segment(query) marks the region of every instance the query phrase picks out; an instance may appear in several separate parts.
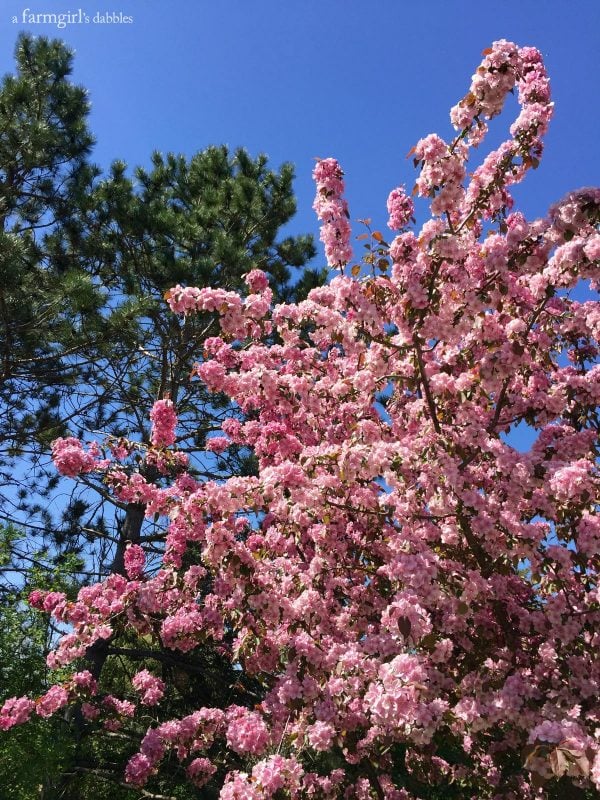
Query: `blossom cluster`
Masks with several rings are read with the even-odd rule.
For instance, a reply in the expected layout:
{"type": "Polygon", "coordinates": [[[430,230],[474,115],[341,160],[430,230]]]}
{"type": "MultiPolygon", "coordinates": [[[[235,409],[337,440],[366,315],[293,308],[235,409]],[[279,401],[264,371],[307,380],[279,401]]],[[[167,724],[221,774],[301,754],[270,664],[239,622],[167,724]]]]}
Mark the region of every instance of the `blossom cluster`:
{"type": "Polygon", "coordinates": [[[414,212],[414,204],[411,198],[407,196],[404,187],[399,187],[391,191],[387,201],[387,209],[389,214],[388,227],[393,230],[400,230],[408,225],[414,212]]]}
{"type": "Polygon", "coordinates": [[[146,557],[144,550],[139,544],[131,544],[126,547],[124,558],[125,569],[129,577],[133,580],[142,576],[145,567],[146,557]]]}
{"type": "Polygon", "coordinates": [[[78,700],[84,697],[91,697],[97,693],[97,683],[89,671],[85,670],[73,674],[67,683],[53,685],[42,695],[34,700],[23,697],[19,698],[13,697],[7,700],[0,711],[0,730],[7,730],[14,726],[28,721],[33,712],[44,718],[48,718],[71,702],[78,700]]]}
{"type": "Polygon", "coordinates": [[[165,685],[163,681],[155,676],[147,670],[142,670],[135,675],[132,679],[132,685],[140,695],[140,702],[145,705],[153,706],[160,702],[164,694],[165,689],[165,685]]]}
{"type": "Polygon", "coordinates": [[[434,133],[419,141],[411,152],[422,170],[415,186],[421,196],[431,198],[432,215],[448,215],[454,227],[459,229],[468,222],[473,222],[477,211],[483,218],[492,218],[504,209],[510,209],[513,202],[509,186],[522,180],[527,170],[538,165],[543,151],[542,137],[546,133],[553,111],[548,78],[539,51],[531,47],[519,48],[510,42],[501,39],[484,52],[485,57],[473,77],[469,92],[451,111],[451,121],[460,133],[450,145],[434,133]],[[466,189],[463,185],[470,148],[481,144],[488,130],[485,120],[500,114],[507,96],[517,86],[521,112],[510,128],[511,138],[487,155],[482,164],[474,170],[466,189]]]}
{"type": "Polygon", "coordinates": [[[151,411],[150,416],[152,423],[151,441],[154,446],[162,446],[167,447],[173,445],[175,441],[175,431],[177,420],[173,404],[171,400],[159,400],[155,402],[151,411]]]}
{"type": "Polygon", "coordinates": [[[99,469],[103,469],[109,464],[107,460],[99,458],[100,448],[96,442],[92,442],[86,451],[81,441],[74,437],[55,439],[52,445],[52,459],[58,471],[63,475],[71,478],[83,473],[92,472],[99,469]]]}
{"type": "Polygon", "coordinates": [[[348,205],[343,196],[344,189],[343,172],[337,160],[332,158],[319,160],[313,171],[313,178],[316,183],[316,194],[313,207],[322,223],[320,237],[325,247],[326,259],[330,267],[337,268],[349,262],[352,257],[352,248],[350,244],[351,229],[349,221],[348,205]]]}

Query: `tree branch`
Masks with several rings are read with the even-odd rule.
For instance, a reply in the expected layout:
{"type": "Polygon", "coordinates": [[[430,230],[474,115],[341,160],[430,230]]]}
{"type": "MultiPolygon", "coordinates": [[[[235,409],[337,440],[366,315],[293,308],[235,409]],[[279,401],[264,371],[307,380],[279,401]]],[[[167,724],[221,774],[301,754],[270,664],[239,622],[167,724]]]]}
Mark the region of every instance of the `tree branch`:
{"type": "Polygon", "coordinates": [[[435,431],[441,435],[441,429],[434,400],[428,381],[423,360],[421,348],[418,334],[414,333],[413,342],[415,349],[421,382],[423,386],[424,393],[435,431]]]}

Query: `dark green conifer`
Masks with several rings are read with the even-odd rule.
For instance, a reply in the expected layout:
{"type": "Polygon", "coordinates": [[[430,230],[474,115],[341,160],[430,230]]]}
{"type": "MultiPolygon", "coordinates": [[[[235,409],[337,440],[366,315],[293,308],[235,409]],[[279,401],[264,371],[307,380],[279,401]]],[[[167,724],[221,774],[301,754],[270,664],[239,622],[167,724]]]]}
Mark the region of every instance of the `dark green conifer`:
{"type": "MultiPolygon", "coordinates": [[[[102,440],[105,435],[148,441],[148,413],[155,399],[168,395],[177,403],[182,444],[199,479],[252,470],[252,462],[244,452],[233,453],[229,461],[204,454],[206,436],[228,411],[223,398],[209,395],[201,383],[189,379],[193,363],[202,357],[203,340],[217,331],[210,316],[182,320],[169,313],[163,293],[177,283],[245,291],[243,276],[255,267],[267,271],[278,300],[296,299],[324,280],[324,272],[304,268],[315,252],[311,236],[279,236],[295,212],[292,165],[270,170],[266,156],[251,157],[246,151],[213,146],[192,156],[154,153],[149,167],[133,169],[116,160],[105,175],[89,161],[93,142],[87,126],[88,104],[85,90],[71,83],[72,55],[62,43],[24,35],[16,43],[16,74],[6,76],[0,85],[0,468],[4,472],[0,497],[0,617],[4,616],[7,634],[0,642],[0,654],[27,646],[14,663],[0,662],[3,697],[28,690],[40,693],[48,677],[42,662],[53,634],[47,622],[36,628],[22,600],[31,586],[60,584],[73,594],[81,583],[123,568],[123,550],[128,541],[141,542],[152,555],[160,552],[165,531],[144,521],[143,506],[113,503],[93,477],[74,485],[58,479],[49,459],[50,442],[60,434],[102,440]]],[[[173,687],[164,715],[182,716],[200,705],[220,705],[233,696],[250,703],[260,689],[233,672],[218,653],[206,647],[183,656],[169,652],[150,652],[143,641],[115,639],[89,653],[81,668],[92,668],[105,690],[127,684],[128,675],[146,666],[163,673],[173,687]]],[[[40,748],[59,742],[43,769],[33,770],[17,798],[134,798],[140,794],[118,787],[123,765],[140,731],[124,731],[125,737],[91,738],[77,714],[66,722],[38,723],[40,748]]],[[[21,756],[23,743],[18,735],[0,740],[0,776],[21,756]]],[[[167,784],[157,784],[156,791],[183,798],[196,796],[176,769],[171,776],[167,765],[167,784]]]]}

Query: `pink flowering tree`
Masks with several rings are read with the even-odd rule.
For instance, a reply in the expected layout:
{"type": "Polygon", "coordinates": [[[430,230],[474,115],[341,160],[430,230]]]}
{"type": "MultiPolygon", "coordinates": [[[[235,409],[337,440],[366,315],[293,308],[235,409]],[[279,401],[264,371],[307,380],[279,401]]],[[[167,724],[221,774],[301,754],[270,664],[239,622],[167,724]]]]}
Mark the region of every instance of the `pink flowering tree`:
{"type": "Polygon", "coordinates": [[[570,297],[582,282],[596,292],[600,262],[600,189],[575,190],[536,221],[513,209],[511,189],[542,157],[542,138],[552,114],[548,81],[539,51],[500,40],[485,52],[467,95],[450,112],[457,134],[449,143],[432,133],[411,150],[419,172],[414,193],[429,199],[431,216],[419,230],[408,230],[415,209],[401,186],[388,197],[389,226],[398,233],[390,245],[374,231],[363,264],[353,264],[342,170],[333,158],[318,163],[316,205],[333,280],[298,304],[275,304],[264,272],[249,272],[247,298],[222,290],[176,286],[167,297],[177,314],[218,313],[221,334],[206,341],[206,358],[194,371],[210,390],[228,395],[245,416],[226,420],[216,447],[242,446],[255,452],[258,475],[203,482],[187,474],[175,448],[176,409],[161,400],[152,409],[153,433],[144,457],[162,475],[178,463],[171,480],[153,483],[127,467],[127,447],[109,457],[68,440],[55,445],[55,463],[67,474],[95,471],[119,500],[143,504],[146,514],[164,521],[164,550],[159,568],[149,570],[142,549],[133,544],[124,555],[126,573],[82,589],[74,603],[55,592],[37,592],[30,601],[68,628],[48,664],[75,672],[42,697],[9,699],[0,715],[3,729],[76,703],[90,726],[121,732],[133,742],[124,777],[131,786],[150,790],[166,763],[178,762],[200,794],[224,800],[482,798],[505,800],[598,796],[600,785],[600,657],[598,419],[600,303],[570,297]],[[165,721],[157,710],[174,689],[161,670],[165,652],[190,656],[207,644],[219,650],[240,680],[235,699],[165,721]],[[84,662],[100,641],[111,658],[123,636],[144,639],[145,662],[122,697],[106,694],[84,662]],[[510,138],[467,175],[467,161],[513,89],[521,105],[510,138]],[[523,422],[535,436],[527,451],[514,448],[508,434],[523,422]]]}

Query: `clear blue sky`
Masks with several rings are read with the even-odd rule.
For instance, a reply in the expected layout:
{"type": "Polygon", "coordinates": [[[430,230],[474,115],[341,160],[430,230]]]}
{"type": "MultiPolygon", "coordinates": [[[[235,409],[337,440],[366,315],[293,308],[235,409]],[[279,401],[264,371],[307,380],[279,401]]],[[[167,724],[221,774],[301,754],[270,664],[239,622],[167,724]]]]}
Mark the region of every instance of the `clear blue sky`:
{"type": "MultiPolygon", "coordinates": [[[[494,2],[379,0],[108,0],[75,0],[29,0],[31,13],[76,13],[79,8],[92,19],[89,24],[71,24],[61,30],[50,24],[20,24],[27,2],[3,0],[0,10],[0,72],[10,71],[15,38],[20,29],[62,38],[76,50],[75,79],[89,89],[92,103],[91,127],[98,141],[94,157],[103,166],[118,156],[131,164],[146,163],[153,149],[190,154],[211,144],[243,145],[253,153],[266,152],[275,166],[288,159],[296,165],[299,211],[290,232],[319,231],[311,207],[314,192],[310,174],[316,157],[337,156],[345,170],[352,218],[369,216],[382,225],[388,191],[399,183],[413,184],[415,173],[406,153],[419,138],[433,131],[450,138],[449,109],[466,91],[482,50],[501,37],[540,48],[550,73],[556,109],[540,169],[531,174],[517,195],[519,206],[530,216],[538,215],[571,188],[600,183],[599,133],[600,0],[498,0],[494,2]],[[131,16],[132,23],[93,23],[97,11],[131,16]]],[[[513,116],[499,119],[497,129],[507,131],[513,116]]]]}

